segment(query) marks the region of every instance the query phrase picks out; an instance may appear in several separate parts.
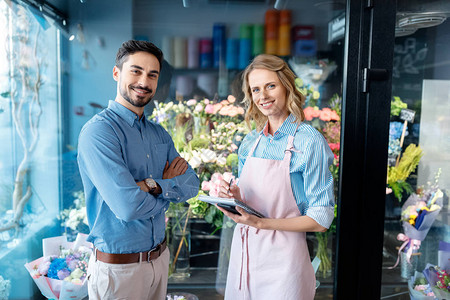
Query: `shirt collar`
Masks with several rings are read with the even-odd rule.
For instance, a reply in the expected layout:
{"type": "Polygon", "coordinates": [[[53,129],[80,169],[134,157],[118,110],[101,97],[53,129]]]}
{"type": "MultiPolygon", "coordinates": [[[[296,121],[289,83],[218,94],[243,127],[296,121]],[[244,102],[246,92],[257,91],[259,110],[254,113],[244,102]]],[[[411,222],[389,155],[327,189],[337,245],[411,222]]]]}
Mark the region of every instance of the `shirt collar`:
{"type": "Polygon", "coordinates": [[[133,112],[124,106],[117,102],[112,100],[110,100],[108,105],[108,109],[109,109],[115,113],[120,117],[125,120],[125,122],[129,124],[130,128],[131,127],[133,126],[135,121],[138,121],[139,118],[138,115],[133,112]]]}
{"type": "MultiPolygon", "coordinates": [[[[285,135],[292,135],[294,136],[297,129],[298,122],[295,122],[295,116],[292,114],[290,114],[283,123],[274,134],[274,137],[281,133],[285,135]]],[[[261,131],[260,134],[265,134],[263,135],[268,136],[268,123],[267,121],[264,127],[261,131]]]]}

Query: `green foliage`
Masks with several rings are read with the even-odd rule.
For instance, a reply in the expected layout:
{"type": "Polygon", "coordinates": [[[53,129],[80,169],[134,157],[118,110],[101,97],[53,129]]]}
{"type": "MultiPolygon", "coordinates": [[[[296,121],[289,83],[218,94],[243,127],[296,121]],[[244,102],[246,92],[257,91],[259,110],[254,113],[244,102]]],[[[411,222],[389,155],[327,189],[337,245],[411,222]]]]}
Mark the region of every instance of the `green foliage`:
{"type": "Polygon", "coordinates": [[[210,142],[208,139],[199,137],[194,137],[189,143],[191,150],[201,149],[208,148],[210,143],[210,142]]]}
{"type": "Polygon", "coordinates": [[[394,116],[399,116],[400,113],[402,109],[406,109],[407,108],[407,104],[402,101],[401,101],[400,97],[394,96],[394,100],[391,101],[391,117],[394,116]]]}
{"type": "Polygon", "coordinates": [[[196,197],[192,198],[187,201],[189,205],[193,215],[198,217],[203,218],[205,215],[208,208],[208,203],[201,201],[198,198],[199,195],[206,195],[201,190],[198,195],[196,197]]]}
{"type": "Polygon", "coordinates": [[[230,154],[229,154],[226,160],[226,165],[230,167],[234,167],[238,165],[238,155],[236,153],[232,153],[230,154]]]}

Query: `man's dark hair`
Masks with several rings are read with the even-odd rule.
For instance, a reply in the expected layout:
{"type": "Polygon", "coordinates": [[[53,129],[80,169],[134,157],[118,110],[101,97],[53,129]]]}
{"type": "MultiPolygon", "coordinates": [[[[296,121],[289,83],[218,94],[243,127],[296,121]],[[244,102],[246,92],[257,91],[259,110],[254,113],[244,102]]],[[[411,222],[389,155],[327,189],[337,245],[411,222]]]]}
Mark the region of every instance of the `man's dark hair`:
{"type": "Polygon", "coordinates": [[[162,51],[151,42],[136,40],[130,40],[123,43],[119,49],[117,53],[115,62],[117,67],[122,70],[123,63],[127,60],[128,56],[133,54],[137,52],[146,52],[154,55],[158,60],[160,65],[160,69],[162,69],[162,65],[163,55],[162,51]]]}

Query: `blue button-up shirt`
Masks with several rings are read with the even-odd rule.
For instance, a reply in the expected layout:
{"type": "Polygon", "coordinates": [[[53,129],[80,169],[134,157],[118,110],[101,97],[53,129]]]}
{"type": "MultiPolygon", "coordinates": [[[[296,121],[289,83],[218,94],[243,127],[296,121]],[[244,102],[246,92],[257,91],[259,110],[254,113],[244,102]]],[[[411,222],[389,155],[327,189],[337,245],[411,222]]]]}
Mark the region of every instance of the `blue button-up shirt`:
{"type": "Polygon", "coordinates": [[[294,136],[294,147],[296,150],[292,152],[290,164],[290,177],[292,190],[298,207],[302,215],[307,215],[324,227],[329,228],[334,218],[334,204],[333,181],[332,175],[329,169],[333,161],[334,156],[323,135],[311,126],[302,122],[298,127],[297,123],[293,123],[295,117],[291,114],[276,131],[273,136],[268,133],[267,129],[267,125],[258,133],[255,129],[245,137],[239,149],[239,174],[244,166],[244,165],[249,152],[259,136],[262,135],[261,139],[254,152],[254,157],[276,160],[282,160],[287,146],[289,134],[294,136]]]}
{"type": "Polygon", "coordinates": [[[147,120],[144,115],[140,120],[136,114],[115,101],[110,101],[108,107],[96,115],[84,125],[79,136],[78,153],[78,162],[86,198],[87,214],[90,231],[88,241],[92,242],[100,251],[108,253],[132,253],[150,250],[164,239],[165,231],[165,212],[169,206],[170,202],[180,202],[185,201],[197,195],[200,181],[190,166],[185,174],[169,179],[162,179],[163,172],[166,162],[170,164],[175,157],[179,156],[169,135],[161,126],[147,120]],[[156,197],[141,190],[136,183],[146,178],[152,178],[162,187],[162,193],[156,197]]]}

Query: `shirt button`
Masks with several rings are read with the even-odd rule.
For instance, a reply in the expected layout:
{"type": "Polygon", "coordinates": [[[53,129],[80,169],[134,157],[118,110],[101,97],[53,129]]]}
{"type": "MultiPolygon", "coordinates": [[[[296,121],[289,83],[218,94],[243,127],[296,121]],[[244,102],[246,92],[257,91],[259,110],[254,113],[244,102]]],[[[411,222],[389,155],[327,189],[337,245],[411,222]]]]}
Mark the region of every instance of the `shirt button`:
{"type": "Polygon", "coordinates": [[[147,154],[147,158],[149,158],[149,154],[147,154]]]}
{"type": "Polygon", "coordinates": [[[180,200],[180,197],[177,197],[177,200],[180,200]]]}
{"type": "Polygon", "coordinates": [[[149,177],[152,178],[152,174],[150,174],[149,177]]]}
{"type": "Polygon", "coordinates": [[[166,193],[166,197],[167,196],[170,194],[166,193]]]}

